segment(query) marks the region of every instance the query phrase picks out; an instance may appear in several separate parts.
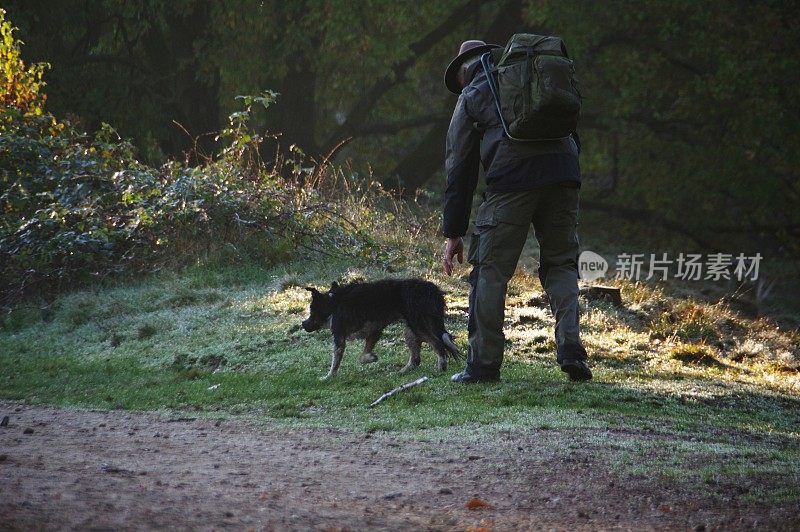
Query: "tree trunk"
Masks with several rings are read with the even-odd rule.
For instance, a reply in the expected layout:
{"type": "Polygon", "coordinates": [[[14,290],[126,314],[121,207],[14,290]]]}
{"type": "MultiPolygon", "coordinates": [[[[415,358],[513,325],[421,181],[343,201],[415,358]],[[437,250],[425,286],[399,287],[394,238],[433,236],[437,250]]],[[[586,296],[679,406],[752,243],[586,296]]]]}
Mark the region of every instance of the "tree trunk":
{"type": "MultiPolygon", "coordinates": [[[[416,147],[401,160],[389,174],[398,177],[396,182],[389,181],[392,186],[396,185],[398,189],[405,194],[411,194],[427,182],[435,172],[442,167],[445,149],[445,139],[449,126],[449,122],[446,118],[434,124],[416,147]]],[[[453,99],[448,98],[446,105],[451,109],[453,105],[453,99]]]]}
{"type": "MultiPolygon", "coordinates": [[[[176,129],[161,144],[163,150],[170,155],[186,151],[193,156],[211,155],[216,149],[211,133],[221,130],[218,85],[218,76],[208,85],[197,81],[197,72],[200,68],[195,47],[197,43],[207,39],[211,28],[211,4],[207,1],[197,2],[193,11],[187,16],[173,16],[166,20],[169,30],[167,35],[157,24],[141,39],[145,53],[145,63],[159,75],[170,80],[157,90],[164,94],[166,110],[193,138],[188,138],[185,133],[176,129]]],[[[190,162],[196,163],[201,162],[196,159],[190,162]]]]}
{"type": "Polygon", "coordinates": [[[317,75],[309,58],[305,56],[296,56],[296,59],[289,69],[282,85],[276,109],[279,110],[277,126],[269,128],[282,134],[278,141],[283,152],[287,152],[290,145],[295,144],[311,157],[319,154],[319,147],[315,138],[316,115],[315,94],[317,75]]]}

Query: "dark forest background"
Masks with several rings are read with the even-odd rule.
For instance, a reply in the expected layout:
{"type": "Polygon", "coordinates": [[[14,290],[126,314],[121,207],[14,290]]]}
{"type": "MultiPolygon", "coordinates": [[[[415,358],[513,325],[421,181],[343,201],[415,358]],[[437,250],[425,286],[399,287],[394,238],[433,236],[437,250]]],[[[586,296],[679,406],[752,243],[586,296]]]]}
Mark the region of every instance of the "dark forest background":
{"type": "Polygon", "coordinates": [[[298,150],[319,161],[348,139],[335,154],[337,162],[349,161],[354,170],[406,191],[441,190],[444,138],[455,98],[442,86],[443,70],[463,40],[473,37],[500,44],[519,31],[561,35],[567,42],[586,98],[580,131],[584,146],[581,163],[585,176],[583,208],[678,235],[702,250],[755,253],[794,259],[800,252],[800,127],[800,13],[797,2],[712,0],[605,1],[493,0],[381,1],[244,0],[225,2],[200,0],[28,0],[3,2],[23,42],[26,62],[47,61],[48,109],[92,132],[107,121],[138,147],[139,158],[149,163],[218,152],[214,139],[237,104],[235,96],[270,89],[280,93],[276,103],[256,118],[259,131],[280,134],[263,151],[266,155],[298,150]]]}

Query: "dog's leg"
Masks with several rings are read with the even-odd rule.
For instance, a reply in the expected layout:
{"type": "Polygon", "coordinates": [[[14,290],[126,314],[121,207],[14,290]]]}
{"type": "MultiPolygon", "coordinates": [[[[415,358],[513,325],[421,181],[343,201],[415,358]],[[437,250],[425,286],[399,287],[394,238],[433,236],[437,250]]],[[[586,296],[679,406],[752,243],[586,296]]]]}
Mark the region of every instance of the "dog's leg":
{"type": "Polygon", "coordinates": [[[430,342],[437,355],[437,367],[438,371],[442,372],[446,371],[447,367],[447,353],[443,342],[441,338],[435,338],[436,341],[432,341],[430,342]]]}
{"type": "Polygon", "coordinates": [[[321,378],[321,380],[325,380],[330,378],[334,376],[338,369],[342,359],[346,346],[346,342],[344,338],[334,338],[334,346],[330,370],[326,376],[321,378]]]}
{"type": "Polygon", "coordinates": [[[419,366],[421,359],[420,355],[421,347],[421,340],[418,335],[413,332],[409,327],[406,327],[405,332],[405,341],[410,353],[408,363],[399,371],[402,373],[408,372],[419,366]]]}
{"type": "Polygon", "coordinates": [[[436,353],[438,358],[437,363],[437,368],[441,373],[447,369],[447,358],[451,357],[458,360],[461,355],[444,326],[444,316],[442,312],[441,316],[432,317],[430,321],[426,323],[425,334],[422,335],[425,341],[429,343],[436,353]]]}
{"type": "Polygon", "coordinates": [[[364,346],[363,353],[359,359],[362,364],[367,364],[375,362],[379,359],[373,352],[373,350],[381,335],[382,331],[378,331],[371,334],[366,337],[364,346]]]}
{"type": "Polygon", "coordinates": [[[424,341],[430,344],[430,345],[437,354],[437,370],[441,372],[446,371],[447,367],[447,350],[442,338],[434,334],[424,333],[424,341]]]}

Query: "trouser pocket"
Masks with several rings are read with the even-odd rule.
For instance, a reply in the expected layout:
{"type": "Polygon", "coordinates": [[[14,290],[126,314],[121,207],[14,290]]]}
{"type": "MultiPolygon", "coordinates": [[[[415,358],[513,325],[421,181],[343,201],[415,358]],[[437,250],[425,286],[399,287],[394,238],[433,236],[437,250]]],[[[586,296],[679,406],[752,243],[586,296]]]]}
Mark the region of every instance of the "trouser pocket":
{"type": "Polygon", "coordinates": [[[486,263],[491,258],[493,229],[498,226],[498,222],[494,219],[492,206],[484,202],[479,207],[474,224],[475,229],[471,237],[468,255],[468,261],[471,265],[476,266],[486,263]]]}

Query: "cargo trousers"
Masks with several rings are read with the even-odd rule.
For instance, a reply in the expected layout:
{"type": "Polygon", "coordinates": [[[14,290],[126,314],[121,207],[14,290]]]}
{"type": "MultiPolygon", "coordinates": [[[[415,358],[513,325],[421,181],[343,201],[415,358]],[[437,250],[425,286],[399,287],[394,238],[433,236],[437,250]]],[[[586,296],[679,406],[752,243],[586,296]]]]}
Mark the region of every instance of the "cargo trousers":
{"type": "Polygon", "coordinates": [[[468,331],[469,339],[468,371],[475,376],[497,376],[502,363],[505,338],[503,331],[507,285],[515,270],[532,224],[540,249],[539,279],[549,299],[550,308],[555,318],[555,336],[558,362],[568,359],[586,360],[587,355],[579,337],[578,272],[579,243],[577,233],[579,193],[575,183],[561,183],[521,192],[488,192],[478,210],[468,252],[468,261],[473,267],[469,278],[470,286],[468,331]]]}

